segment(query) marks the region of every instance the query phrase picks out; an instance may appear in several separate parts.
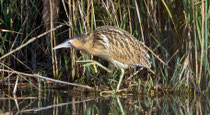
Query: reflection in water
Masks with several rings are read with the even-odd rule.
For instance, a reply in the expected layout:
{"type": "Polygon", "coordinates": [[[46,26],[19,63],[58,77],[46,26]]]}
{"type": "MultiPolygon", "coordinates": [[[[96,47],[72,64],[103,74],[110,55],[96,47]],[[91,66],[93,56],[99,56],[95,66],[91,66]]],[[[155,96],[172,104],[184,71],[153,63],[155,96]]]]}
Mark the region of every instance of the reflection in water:
{"type": "Polygon", "coordinates": [[[140,96],[123,96],[105,97],[107,98],[96,96],[88,96],[86,95],[74,96],[69,93],[66,93],[54,91],[50,91],[47,95],[43,96],[35,96],[30,94],[26,96],[22,95],[18,97],[5,98],[6,94],[3,92],[0,93],[0,114],[15,114],[19,113],[24,114],[54,114],[54,115],[67,114],[120,114],[118,113],[125,114],[202,114],[206,115],[210,113],[209,110],[210,105],[208,97],[204,97],[190,98],[190,96],[183,97],[173,96],[156,97],[152,98],[147,96],[138,95],[140,96]]]}

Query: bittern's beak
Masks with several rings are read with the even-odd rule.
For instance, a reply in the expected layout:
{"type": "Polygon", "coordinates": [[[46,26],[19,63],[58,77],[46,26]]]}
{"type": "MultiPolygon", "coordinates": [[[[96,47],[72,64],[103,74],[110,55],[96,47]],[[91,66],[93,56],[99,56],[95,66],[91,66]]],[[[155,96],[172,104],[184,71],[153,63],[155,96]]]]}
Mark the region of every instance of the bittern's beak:
{"type": "Polygon", "coordinates": [[[67,48],[72,47],[71,40],[72,39],[69,39],[64,42],[60,44],[53,48],[53,50],[55,50],[61,48],[67,48]]]}

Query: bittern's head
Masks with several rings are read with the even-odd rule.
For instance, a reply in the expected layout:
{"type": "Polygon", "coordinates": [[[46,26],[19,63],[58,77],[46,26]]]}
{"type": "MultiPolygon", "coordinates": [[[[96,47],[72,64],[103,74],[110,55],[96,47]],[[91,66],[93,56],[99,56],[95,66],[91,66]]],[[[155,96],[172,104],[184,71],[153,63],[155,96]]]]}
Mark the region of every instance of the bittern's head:
{"type": "Polygon", "coordinates": [[[78,49],[82,49],[80,50],[84,49],[85,46],[89,46],[91,44],[89,44],[91,40],[89,39],[91,39],[91,35],[90,34],[92,33],[86,33],[84,34],[78,35],[66,40],[66,41],[60,44],[53,48],[55,50],[56,49],[63,48],[67,48],[72,47],[78,49]]]}

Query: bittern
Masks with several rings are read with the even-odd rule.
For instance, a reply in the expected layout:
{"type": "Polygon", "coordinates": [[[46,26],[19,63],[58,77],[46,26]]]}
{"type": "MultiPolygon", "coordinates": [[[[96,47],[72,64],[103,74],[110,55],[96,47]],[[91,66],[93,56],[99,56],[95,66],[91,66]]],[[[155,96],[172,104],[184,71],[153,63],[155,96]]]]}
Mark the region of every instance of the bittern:
{"type": "Polygon", "coordinates": [[[103,58],[104,59],[111,63],[116,67],[121,69],[121,73],[120,77],[115,93],[121,91],[119,90],[124,74],[124,69],[126,69],[129,67],[134,67],[138,66],[142,67],[149,68],[151,67],[151,63],[150,58],[145,48],[145,45],[141,42],[137,40],[134,36],[122,29],[116,27],[108,26],[102,26],[97,28],[92,32],[90,32],[76,36],[73,37],[60,44],[53,48],[55,49],[71,47],[82,51],[85,53],[103,58]]]}

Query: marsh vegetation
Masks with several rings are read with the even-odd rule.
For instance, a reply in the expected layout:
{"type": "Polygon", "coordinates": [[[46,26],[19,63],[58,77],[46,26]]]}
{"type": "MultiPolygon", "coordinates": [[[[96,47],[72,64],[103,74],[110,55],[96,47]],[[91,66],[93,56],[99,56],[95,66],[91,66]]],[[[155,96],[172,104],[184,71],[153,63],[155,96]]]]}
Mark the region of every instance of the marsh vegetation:
{"type": "MultiPolygon", "coordinates": [[[[210,87],[210,70],[209,64],[210,56],[209,23],[210,14],[209,1],[205,0],[150,0],[62,0],[1,0],[0,5],[0,91],[4,91],[7,95],[1,95],[1,97],[8,97],[17,91],[24,95],[23,90],[28,89],[30,93],[36,92],[38,94],[47,90],[63,88],[67,90],[75,90],[76,93],[83,91],[90,94],[95,93],[91,90],[75,87],[65,85],[38,78],[35,76],[44,76],[49,78],[78,84],[82,84],[98,91],[110,89],[115,89],[119,76],[120,72],[117,68],[112,68],[109,63],[102,59],[73,49],[64,49],[56,51],[52,49],[58,44],[73,36],[93,31],[97,27],[106,25],[119,27],[127,31],[144,43],[151,51],[148,52],[152,60],[152,69],[153,73],[146,69],[140,70],[142,68],[131,68],[126,70],[124,79],[121,87],[128,90],[127,94],[139,94],[149,96],[153,98],[160,96],[177,94],[176,95],[185,96],[190,95],[188,100],[197,98],[197,94],[202,95],[207,95],[210,87]],[[112,75],[102,68],[95,65],[90,65],[83,63],[75,63],[82,60],[95,60],[104,66],[113,69],[112,75]]],[[[166,107],[168,102],[164,98],[161,104],[166,107]]],[[[209,111],[209,102],[205,106],[208,113],[209,111]]]]}

